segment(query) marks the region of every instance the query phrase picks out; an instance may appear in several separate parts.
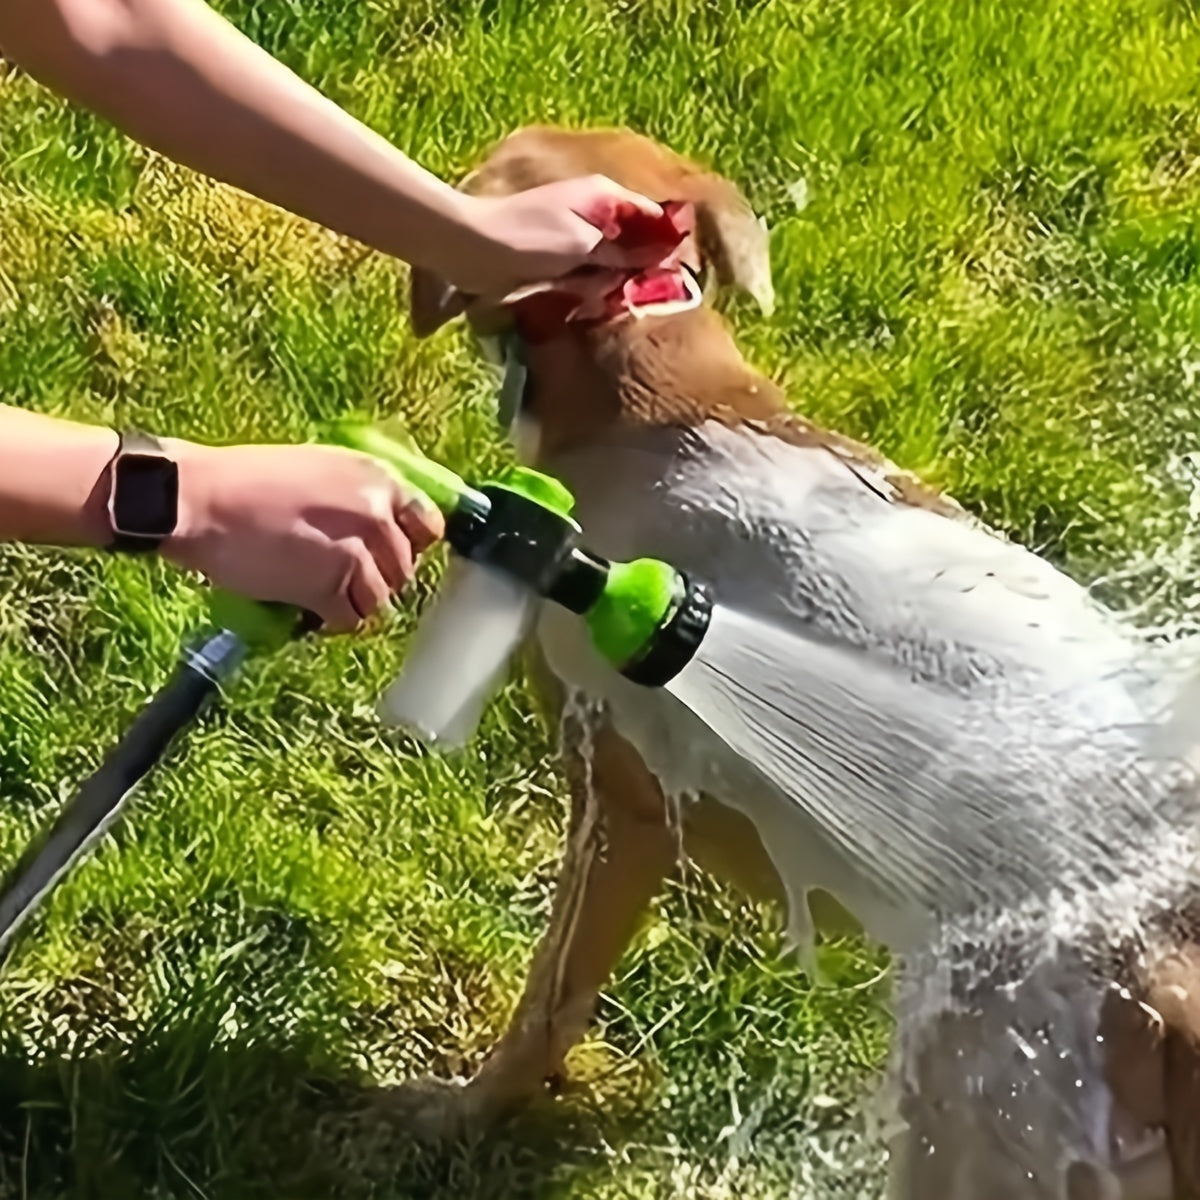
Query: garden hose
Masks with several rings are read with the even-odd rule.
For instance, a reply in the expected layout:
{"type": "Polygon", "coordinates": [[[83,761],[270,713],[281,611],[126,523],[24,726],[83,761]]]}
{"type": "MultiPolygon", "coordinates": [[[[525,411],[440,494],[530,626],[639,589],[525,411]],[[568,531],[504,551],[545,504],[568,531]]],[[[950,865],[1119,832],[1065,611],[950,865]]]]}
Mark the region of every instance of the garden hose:
{"type": "MultiPolygon", "coordinates": [[[[713,603],[705,587],[655,559],[613,564],[582,546],[580,528],[571,515],[575,499],[558,480],[526,468],[514,468],[477,489],[401,440],[363,423],[335,424],[326,440],[370,454],[386,465],[404,486],[425,494],[446,516],[446,542],[461,557],[513,579],[522,587],[583,617],[597,651],[629,680],[650,687],[663,686],[691,660],[707,629],[713,603]]],[[[251,657],[273,653],[319,623],[287,606],[260,604],[215,588],[210,595],[210,631],[184,653],[172,678],[141,711],[95,773],[82,784],[46,832],[21,857],[0,886],[0,959],[7,953],[18,930],[120,817],[131,795],[251,657]]]]}

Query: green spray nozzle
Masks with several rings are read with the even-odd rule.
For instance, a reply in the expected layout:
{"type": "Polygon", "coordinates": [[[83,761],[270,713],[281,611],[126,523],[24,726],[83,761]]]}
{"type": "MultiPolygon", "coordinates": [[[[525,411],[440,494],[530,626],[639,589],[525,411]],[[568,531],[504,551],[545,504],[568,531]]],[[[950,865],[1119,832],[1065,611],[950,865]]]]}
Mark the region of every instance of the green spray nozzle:
{"type": "MultiPolygon", "coordinates": [[[[630,679],[654,687],[666,682],[689,660],[707,628],[711,605],[707,591],[666,563],[652,558],[613,563],[582,546],[582,531],[572,515],[575,503],[572,493],[557,479],[526,467],[511,467],[477,488],[423,454],[409,438],[360,421],[340,421],[330,427],[324,440],[369,454],[388,466],[406,486],[423,494],[446,515],[446,541],[458,555],[505,575],[533,592],[582,616],[598,653],[630,679]]],[[[213,621],[237,634],[252,652],[273,653],[306,628],[296,612],[283,606],[260,604],[214,589],[210,607],[213,621]]]]}
{"type": "Polygon", "coordinates": [[[451,470],[425,456],[407,434],[399,432],[386,432],[377,426],[355,420],[343,420],[330,425],[323,440],[368,454],[387,466],[408,487],[423,493],[443,514],[448,515],[466,501],[478,500],[480,494],[451,470]]]}
{"type": "Polygon", "coordinates": [[[594,644],[603,657],[614,664],[623,665],[633,662],[664,625],[683,598],[683,581],[679,573],[670,565],[656,559],[640,559],[625,563],[610,563],[603,592],[584,616],[594,644]]]}

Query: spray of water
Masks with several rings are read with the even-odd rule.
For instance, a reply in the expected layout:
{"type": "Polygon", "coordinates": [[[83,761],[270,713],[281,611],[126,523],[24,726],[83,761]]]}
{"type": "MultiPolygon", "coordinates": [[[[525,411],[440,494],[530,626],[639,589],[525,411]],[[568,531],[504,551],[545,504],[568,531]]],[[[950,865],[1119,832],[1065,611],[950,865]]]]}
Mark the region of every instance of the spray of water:
{"type": "MultiPolygon", "coordinates": [[[[904,1120],[893,1147],[892,1179],[900,1197],[1064,1199],[1086,1170],[1099,1196],[1118,1196],[1099,1006],[1114,980],[1131,983],[1168,941],[1176,912],[1200,894],[1200,798],[1195,769],[1200,736],[1200,639],[1185,637],[1159,646],[1130,626],[1123,654],[1100,654],[1093,670],[1013,672],[956,671],[952,662],[919,670],[902,654],[881,655],[825,639],[819,630],[718,609],[696,660],[669,685],[672,693],[739,758],[752,765],[795,807],[796,823],[824,839],[897,910],[931,918],[928,938],[903,947],[895,1002],[900,1025],[890,1096],[904,1120]]],[[[1117,1155],[1136,1156],[1141,1147],[1125,1145],[1117,1155]]]]}
{"type": "Polygon", "coordinates": [[[878,880],[897,904],[943,914],[961,914],[986,906],[1006,910],[1053,892],[1087,890],[1123,877],[1141,861],[1147,840],[1169,836],[1197,811],[1190,772],[1168,749],[1162,735],[1168,714],[1183,715],[1157,685],[1151,652],[1046,694],[1020,678],[975,679],[963,685],[923,679],[898,664],[720,608],[695,660],[668,688],[739,756],[751,762],[857,865],[878,880]]]}

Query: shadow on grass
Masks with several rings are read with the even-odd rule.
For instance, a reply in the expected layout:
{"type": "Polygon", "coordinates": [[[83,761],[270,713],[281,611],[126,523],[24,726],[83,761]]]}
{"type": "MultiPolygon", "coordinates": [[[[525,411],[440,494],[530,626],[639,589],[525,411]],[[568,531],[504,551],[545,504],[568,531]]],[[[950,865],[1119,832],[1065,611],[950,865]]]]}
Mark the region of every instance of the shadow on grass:
{"type": "Polygon", "coordinates": [[[530,1198],[586,1194],[588,1177],[605,1170],[603,1141],[629,1134],[637,1112],[593,1111],[584,1103],[544,1100],[487,1134],[435,1146],[420,1141],[394,1091],[340,1073],[315,1070],[309,1057],[291,1049],[233,1044],[211,1048],[198,1061],[193,1031],[183,1030],[132,1050],[116,1047],[75,1057],[32,1062],[10,1054],[0,1055],[0,1196],[39,1200],[69,1196],[97,1200],[130,1200],[134,1197],[210,1197],[228,1200],[396,1197],[411,1200],[530,1198]]]}

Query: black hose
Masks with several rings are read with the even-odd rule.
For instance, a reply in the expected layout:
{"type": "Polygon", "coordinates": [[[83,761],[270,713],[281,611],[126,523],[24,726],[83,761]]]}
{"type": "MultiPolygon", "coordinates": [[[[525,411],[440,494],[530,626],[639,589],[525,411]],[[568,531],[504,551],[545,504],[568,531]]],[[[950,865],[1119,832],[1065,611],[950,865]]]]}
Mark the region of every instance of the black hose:
{"type": "Polygon", "coordinates": [[[4,955],[15,932],[80,858],[99,840],[118,816],[129,794],[166,755],[176,737],[199,717],[219,687],[214,679],[184,663],[165,687],[144,708],[96,772],[83,783],[44,836],[35,842],[8,874],[0,890],[0,958],[4,955]]]}

